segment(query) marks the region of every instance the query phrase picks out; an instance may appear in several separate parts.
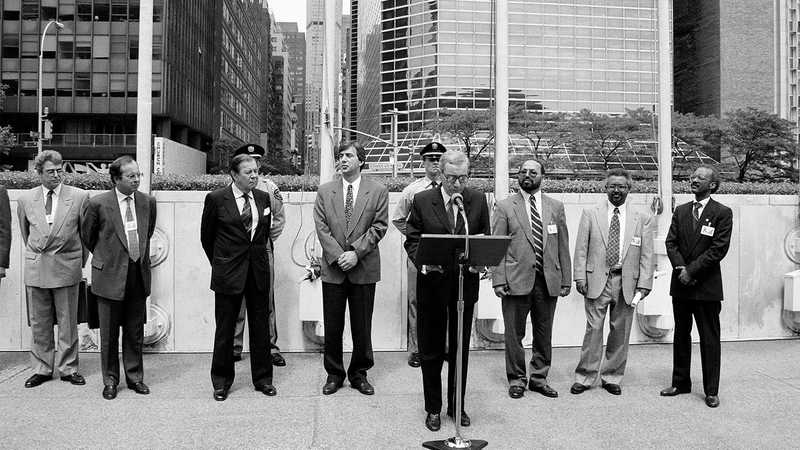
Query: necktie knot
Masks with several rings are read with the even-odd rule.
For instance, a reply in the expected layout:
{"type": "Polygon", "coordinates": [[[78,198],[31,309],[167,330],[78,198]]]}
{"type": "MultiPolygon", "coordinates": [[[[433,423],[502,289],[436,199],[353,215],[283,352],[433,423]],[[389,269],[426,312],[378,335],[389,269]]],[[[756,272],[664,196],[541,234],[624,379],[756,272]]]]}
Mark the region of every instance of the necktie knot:
{"type": "Polygon", "coordinates": [[[52,197],[54,194],[54,190],[50,189],[52,190],[48,190],[48,197],[52,197]]]}
{"type": "Polygon", "coordinates": [[[617,215],[619,214],[619,208],[617,207],[615,207],[613,211],[614,214],[617,215]]]}

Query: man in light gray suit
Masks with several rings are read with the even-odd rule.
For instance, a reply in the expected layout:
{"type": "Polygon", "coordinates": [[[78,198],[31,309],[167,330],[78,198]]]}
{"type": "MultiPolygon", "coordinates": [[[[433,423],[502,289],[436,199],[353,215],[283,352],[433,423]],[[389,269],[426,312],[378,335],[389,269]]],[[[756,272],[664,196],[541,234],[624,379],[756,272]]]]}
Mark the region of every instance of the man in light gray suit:
{"type": "Polygon", "coordinates": [[[78,372],[79,353],[77,323],[79,285],[82,275],[82,268],[87,258],[88,253],[82,244],[80,236],[80,219],[88,204],[89,194],[84,190],[62,184],[63,172],[61,155],[57,151],[47,150],[36,156],[34,165],[42,184],[23,193],[18,201],[17,210],[21,234],[25,244],[24,278],[27,291],[29,318],[32,334],[31,362],[34,373],[25,383],[26,388],[35,387],[51,379],[55,368],[61,375],[61,380],[77,385],[85,385],[85,380],[78,372]],[[58,340],[54,341],[54,317],[58,325],[58,340]]]}
{"type": "Polygon", "coordinates": [[[603,388],[613,395],[621,395],[621,384],[627,360],[629,337],[636,303],[648,295],[652,287],[654,264],[653,255],[652,216],[648,213],[635,210],[626,200],[632,184],[630,174],[625,169],[613,169],[608,172],[605,184],[608,199],[595,206],[584,210],[580,221],[574,256],[574,278],[577,291],[585,296],[586,329],[579,363],[575,371],[575,381],[570,390],[572,394],[579,394],[590,388],[599,374],[603,388]],[[606,314],[610,308],[610,330],[606,344],[605,363],[601,373],[601,365],[603,357],[603,327],[606,314]]]}
{"type": "Polygon", "coordinates": [[[569,295],[571,283],[571,264],[569,252],[569,238],[563,203],[542,193],[540,187],[545,171],[543,164],[536,160],[526,160],[519,169],[518,178],[520,189],[518,193],[497,203],[493,217],[493,234],[512,237],[506,255],[499,265],[493,269],[493,283],[495,294],[501,298],[505,329],[506,372],[509,383],[509,396],[516,399],[524,396],[526,384],[530,390],[550,398],[558,397],[558,392],[547,384],[547,377],[551,363],[552,347],[551,342],[553,322],[557,298],[569,295]],[[526,377],[525,352],[522,343],[526,329],[525,321],[530,313],[533,332],[532,357],[530,361],[530,380],[526,377]]]}

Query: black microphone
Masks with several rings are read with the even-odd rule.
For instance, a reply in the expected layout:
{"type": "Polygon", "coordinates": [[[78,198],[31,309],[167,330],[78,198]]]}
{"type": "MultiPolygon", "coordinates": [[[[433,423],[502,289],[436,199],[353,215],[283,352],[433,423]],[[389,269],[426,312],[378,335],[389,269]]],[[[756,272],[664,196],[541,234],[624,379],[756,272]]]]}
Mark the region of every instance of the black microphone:
{"type": "Polygon", "coordinates": [[[451,196],[453,202],[458,208],[460,211],[464,211],[464,207],[463,198],[462,194],[458,193],[456,193],[451,196]]]}

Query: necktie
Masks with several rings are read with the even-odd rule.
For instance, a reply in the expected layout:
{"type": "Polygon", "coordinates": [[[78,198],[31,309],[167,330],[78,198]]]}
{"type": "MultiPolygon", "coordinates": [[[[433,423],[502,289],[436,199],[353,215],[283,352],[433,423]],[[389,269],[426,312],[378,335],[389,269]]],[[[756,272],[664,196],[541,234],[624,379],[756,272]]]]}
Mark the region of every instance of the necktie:
{"type": "Polygon", "coordinates": [[[619,208],[615,207],[609,228],[607,252],[607,263],[609,268],[613,268],[618,264],[619,260],[620,225],[619,220],[619,208]]]}
{"type": "Polygon", "coordinates": [[[131,208],[131,204],[132,198],[129,196],[125,198],[126,204],[126,214],[125,212],[126,227],[125,225],[128,242],[128,249],[131,260],[138,261],[140,254],[137,227],[129,227],[128,224],[134,223],[134,217],[131,208]]]}
{"type": "Polygon", "coordinates": [[[535,255],[536,259],[534,268],[541,271],[543,265],[543,231],[541,217],[537,209],[536,202],[536,198],[531,194],[530,199],[531,226],[533,237],[535,255]]]}
{"type": "Polygon", "coordinates": [[[351,224],[353,209],[353,188],[352,184],[349,184],[348,187],[345,202],[345,211],[346,227],[349,231],[351,224]]]}
{"type": "Polygon", "coordinates": [[[699,202],[695,202],[693,206],[693,215],[695,222],[699,222],[700,216],[700,209],[703,205],[699,202]]]}
{"type": "Polygon", "coordinates": [[[438,184],[436,181],[432,181],[429,186],[430,189],[437,189],[439,185],[438,184]]]}
{"type": "Polygon", "coordinates": [[[251,208],[249,200],[249,194],[243,194],[244,202],[244,206],[241,215],[241,219],[244,226],[249,236],[252,229],[252,223],[253,221],[251,208]]]}
{"type": "Polygon", "coordinates": [[[52,217],[50,217],[52,213],[53,198],[54,192],[53,190],[49,190],[47,194],[47,196],[45,208],[46,216],[47,214],[48,223],[52,224],[52,217]]]}
{"type": "Polygon", "coordinates": [[[448,202],[446,210],[451,231],[451,235],[455,233],[455,226],[454,213],[453,202],[452,197],[448,202]]]}

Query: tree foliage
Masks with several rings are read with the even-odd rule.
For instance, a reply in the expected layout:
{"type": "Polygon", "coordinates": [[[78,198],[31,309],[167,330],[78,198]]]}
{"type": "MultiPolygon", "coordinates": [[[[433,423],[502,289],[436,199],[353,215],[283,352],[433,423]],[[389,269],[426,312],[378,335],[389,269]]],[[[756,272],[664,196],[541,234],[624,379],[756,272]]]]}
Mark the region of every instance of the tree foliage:
{"type": "Polygon", "coordinates": [[[723,141],[736,165],[738,170],[737,180],[741,182],[748,178],[750,172],[761,172],[762,177],[773,179],[786,179],[795,177],[797,168],[793,166],[797,156],[798,147],[793,132],[794,123],[781,118],[777,115],[753,108],[733,110],[725,114],[726,128],[723,137],[723,141]]]}
{"type": "MultiPolygon", "coordinates": [[[[10,158],[11,152],[11,147],[16,144],[16,138],[12,131],[11,126],[5,125],[0,125],[0,170],[11,170],[12,166],[10,158]]],[[[0,111],[3,111],[5,103],[5,91],[8,86],[4,84],[0,84],[0,111]]]]}
{"type": "Polygon", "coordinates": [[[494,112],[490,110],[452,110],[444,109],[438,112],[438,118],[427,123],[427,128],[437,133],[448,134],[454,138],[459,140],[464,147],[464,152],[471,162],[480,157],[482,152],[494,141],[494,112]],[[478,135],[486,132],[490,133],[483,143],[479,142],[478,135]]]}
{"type": "Polygon", "coordinates": [[[593,154],[601,158],[605,170],[609,169],[610,160],[623,149],[630,145],[630,141],[649,139],[651,135],[649,130],[640,126],[640,122],[628,115],[624,116],[612,116],[595,113],[585,108],[573,117],[570,124],[572,145],[587,154],[593,154]]]}
{"type": "Polygon", "coordinates": [[[509,132],[519,135],[527,139],[533,150],[535,158],[547,160],[562,146],[569,141],[570,129],[568,125],[568,115],[564,113],[544,112],[540,111],[532,112],[516,106],[509,111],[509,132]]]}

